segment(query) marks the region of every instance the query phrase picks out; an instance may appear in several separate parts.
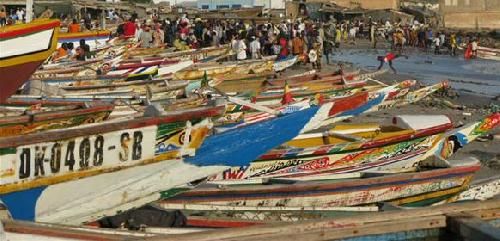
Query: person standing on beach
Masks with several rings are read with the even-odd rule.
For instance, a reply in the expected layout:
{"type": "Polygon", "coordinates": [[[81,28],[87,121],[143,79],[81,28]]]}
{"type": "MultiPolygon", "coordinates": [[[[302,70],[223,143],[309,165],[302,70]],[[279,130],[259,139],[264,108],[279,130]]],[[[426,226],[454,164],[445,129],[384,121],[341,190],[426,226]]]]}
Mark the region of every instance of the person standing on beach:
{"type": "Polygon", "coordinates": [[[258,39],[254,36],[251,37],[252,41],[250,44],[250,50],[252,59],[259,59],[261,55],[261,45],[258,39]]]}
{"type": "Polygon", "coordinates": [[[387,63],[388,63],[390,68],[393,70],[394,74],[398,73],[394,67],[393,68],[392,61],[400,57],[404,57],[408,60],[408,56],[400,54],[395,54],[391,52],[390,52],[383,56],[378,56],[377,59],[380,63],[380,64],[377,70],[380,70],[386,62],[387,63]]]}
{"type": "Polygon", "coordinates": [[[433,40],[434,46],[435,44],[435,49],[434,53],[435,55],[439,55],[440,53],[441,40],[439,36],[436,34],[435,38],[433,40]]]}
{"type": "Polygon", "coordinates": [[[450,40],[450,46],[451,50],[450,53],[452,56],[456,56],[457,42],[456,34],[454,32],[452,35],[451,33],[450,40]]]}
{"type": "Polygon", "coordinates": [[[6,26],[7,20],[7,15],[6,10],[4,6],[1,6],[0,9],[0,27],[4,26],[5,24],[6,26]]]}
{"type": "Polygon", "coordinates": [[[376,35],[376,24],[372,23],[370,25],[370,38],[372,45],[372,46],[375,50],[377,42],[376,35]]]}
{"type": "Polygon", "coordinates": [[[340,46],[342,32],[341,34],[340,26],[338,25],[337,25],[335,35],[335,48],[339,48],[340,46]]]}
{"type": "Polygon", "coordinates": [[[153,34],[151,31],[151,25],[149,24],[147,24],[144,29],[140,34],[139,37],[140,47],[143,48],[149,48],[153,47],[153,34]]]}
{"type": "Polygon", "coordinates": [[[478,42],[476,38],[474,38],[471,44],[472,50],[472,57],[475,58],[477,57],[478,43],[478,42]]]}
{"type": "Polygon", "coordinates": [[[247,47],[244,41],[244,39],[245,38],[241,37],[237,40],[236,44],[236,48],[237,60],[239,61],[247,59],[247,55],[246,53],[247,47]]]}
{"type": "Polygon", "coordinates": [[[299,59],[304,53],[304,46],[305,44],[301,33],[297,33],[293,39],[292,42],[292,53],[295,55],[299,56],[299,59]]]}

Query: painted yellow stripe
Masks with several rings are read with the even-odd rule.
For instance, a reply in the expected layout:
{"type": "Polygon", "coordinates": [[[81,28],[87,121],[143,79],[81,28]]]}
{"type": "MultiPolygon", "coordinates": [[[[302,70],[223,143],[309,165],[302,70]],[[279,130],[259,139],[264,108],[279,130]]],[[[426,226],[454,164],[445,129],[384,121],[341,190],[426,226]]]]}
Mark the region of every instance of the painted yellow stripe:
{"type": "Polygon", "coordinates": [[[416,202],[422,201],[428,199],[444,196],[451,194],[457,193],[467,189],[468,186],[473,176],[469,176],[465,178],[464,183],[460,186],[449,189],[444,190],[435,192],[427,193],[419,195],[406,198],[399,199],[394,201],[391,201],[392,204],[399,205],[416,202]]]}
{"type": "Polygon", "coordinates": [[[40,186],[46,186],[73,180],[94,176],[99,174],[113,172],[124,169],[131,168],[138,166],[145,165],[162,161],[168,161],[173,159],[178,154],[177,150],[166,154],[160,155],[156,157],[151,159],[147,159],[135,165],[130,166],[112,167],[90,170],[84,170],[57,176],[51,177],[45,177],[21,183],[6,184],[0,186],[0,194],[3,194],[18,191],[34,188],[40,186]]]}
{"type": "Polygon", "coordinates": [[[109,35],[112,32],[108,30],[96,30],[94,31],[90,31],[74,33],[63,33],[65,32],[59,33],[59,38],[67,38],[69,39],[83,37],[94,37],[105,34],[109,35]]]}

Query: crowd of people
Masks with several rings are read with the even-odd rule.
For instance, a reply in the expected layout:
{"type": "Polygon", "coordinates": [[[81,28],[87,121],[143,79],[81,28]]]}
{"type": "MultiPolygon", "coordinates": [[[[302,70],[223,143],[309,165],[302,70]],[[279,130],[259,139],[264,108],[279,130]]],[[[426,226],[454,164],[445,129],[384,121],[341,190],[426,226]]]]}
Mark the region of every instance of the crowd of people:
{"type": "MultiPolygon", "coordinates": [[[[320,69],[322,61],[329,65],[331,54],[342,45],[358,45],[359,40],[370,41],[372,47],[376,49],[378,43],[383,42],[385,46],[390,45],[392,51],[400,55],[410,48],[419,48],[425,51],[434,50],[435,55],[447,52],[452,55],[456,55],[459,46],[464,46],[471,51],[471,57],[474,57],[478,47],[478,36],[444,31],[436,31],[431,26],[415,21],[409,24],[398,21],[376,21],[369,18],[361,18],[339,22],[332,17],[327,21],[318,21],[298,19],[293,21],[285,20],[278,23],[267,22],[263,23],[223,20],[203,19],[199,17],[193,18],[185,14],[176,19],[160,19],[157,14],[152,13],[144,18],[140,18],[135,14],[125,16],[109,9],[104,15],[109,22],[117,26],[116,35],[127,38],[135,38],[143,48],[164,47],[173,47],[180,50],[196,49],[215,46],[228,45],[233,49],[235,60],[257,59],[270,55],[277,55],[279,59],[285,58],[291,55],[298,56],[300,63],[310,63],[312,67],[320,69]]],[[[65,16],[62,24],[68,27],[68,32],[77,32],[99,28],[99,21],[92,21],[92,17],[89,13],[79,20],[65,16]]]]}
{"type": "Polygon", "coordinates": [[[23,8],[10,9],[8,13],[5,6],[0,6],[0,27],[2,26],[16,24],[25,22],[26,18],[26,10],[23,8]]]}
{"type": "Polygon", "coordinates": [[[472,53],[476,53],[478,44],[478,36],[445,31],[435,31],[433,27],[415,22],[408,24],[374,21],[370,18],[339,22],[332,18],[328,21],[315,21],[298,19],[294,21],[287,20],[280,23],[261,23],[226,20],[203,20],[199,18],[189,18],[186,13],[182,17],[173,20],[169,19],[160,20],[156,15],[147,20],[140,20],[134,15],[118,27],[117,35],[136,38],[145,47],[172,46],[179,50],[194,49],[225,44],[229,44],[236,54],[237,60],[258,58],[268,55],[278,55],[280,59],[290,55],[296,55],[304,62],[313,63],[315,67],[321,67],[321,61],[315,62],[325,57],[326,64],[330,62],[329,55],[342,44],[356,45],[358,40],[366,39],[370,41],[373,48],[377,48],[377,43],[390,44],[392,50],[402,52],[409,48],[419,48],[426,51],[433,50],[435,54],[441,54],[447,52],[452,55],[456,55],[458,46],[470,46],[472,53]]]}
{"type": "MultiPolygon", "coordinates": [[[[303,21],[299,18],[296,22],[286,21],[276,24],[270,22],[264,23],[246,23],[242,21],[224,20],[203,20],[199,18],[190,19],[185,13],[182,17],[174,20],[169,19],[161,20],[155,18],[141,21],[134,15],[126,22],[118,26],[117,35],[127,37],[134,37],[144,48],[167,46],[171,46],[179,50],[195,49],[214,46],[229,45],[235,54],[235,59],[239,60],[250,59],[257,59],[269,55],[276,55],[280,58],[285,58],[290,55],[296,55],[305,63],[310,63],[316,68],[321,68],[321,57],[329,55],[334,47],[339,47],[341,41],[336,41],[336,25],[330,22],[324,23],[313,21],[303,21]]],[[[325,62],[330,63],[327,57],[325,62]]]]}

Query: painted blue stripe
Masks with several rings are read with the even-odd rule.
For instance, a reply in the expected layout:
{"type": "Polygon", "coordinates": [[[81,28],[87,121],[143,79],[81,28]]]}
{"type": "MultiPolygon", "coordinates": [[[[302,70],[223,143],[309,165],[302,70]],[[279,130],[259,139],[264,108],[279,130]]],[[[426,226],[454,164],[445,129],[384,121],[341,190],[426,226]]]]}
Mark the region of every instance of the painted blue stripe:
{"type": "Polygon", "coordinates": [[[298,135],[300,131],[311,118],[315,115],[319,108],[315,106],[308,109],[293,113],[269,120],[252,124],[208,137],[196,152],[196,156],[187,158],[186,157],[185,162],[196,165],[201,166],[221,165],[228,166],[245,166],[269,150],[282,144],[298,135]]]}
{"type": "Polygon", "coordinates": [[[35,217],[36,203],[41,194],[46,187],[47,186],[43,186],[21,191],[0,195],[0,199],[4,202],[8,209],[14,219],[30,221],[34,221],[35,217]]]}
{"type": "Polygon", "coordinates": [[[356,116],[361,114],[365,112],[371,108],[372,107],[381,103],[385,99],[385,95],[384,94],[380,94],[378,97],[369,101],[363,105],[355,109],[347,111],[345,111],[339,114],[338,116],[342,117],[345,116],[356,116]]]}
{"type": "Polygon", "coordinates": [[[302,190],[290,190],[286,189],[278,190],[273,190],[272,186],[268,189],[261,189],[256,191],[250,190],[244,192],[246,193],[242,193],[235,191],[230,191],[224,192],[224,191],[209,193],[204,193],[200,196],[188,196],[190,192],[169,198],[169,200],[198,201],[208,201],[213,200],[213,201],[230,198],[237,199],[250,199],[261,198],[263,199],[289,197],[288,198],[318,195],[327,195],[339,192],[356,191],[360,191],[376,187],[402,185],[409,185],[424,180],[431,181],[435,181],[461,177],[471,173],[469,172],[462,173],[456,173],[446,174],[430,178],[428,177],[415,178],[397,181],[377,183],[373,184],[363,184],[345,187],[336,187],[323,189],[319,189],[321,184],[316,185],[304,186],[302,190]]]}

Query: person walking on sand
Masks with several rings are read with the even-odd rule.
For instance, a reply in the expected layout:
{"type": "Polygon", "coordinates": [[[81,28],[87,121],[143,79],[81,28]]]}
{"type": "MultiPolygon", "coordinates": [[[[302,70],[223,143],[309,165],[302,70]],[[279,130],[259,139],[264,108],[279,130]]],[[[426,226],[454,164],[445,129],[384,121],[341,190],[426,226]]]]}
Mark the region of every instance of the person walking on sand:
{"type": "Polygon", "coordinates": [[[478,42],[476,38],[474,38],[471,44],[472,50],[472,56],[473,58],[477,58],[478,42]]]}
{"type": "Polygon", "coordinates": [[[434,46],[435,44],[435,49],[434,54],[436,55],[440,55],[440,52],[441,40],[437,34],[436,34],[435,38],[433,40],[434,46]]]}
{"type": "Polygon", "coordinates": [[[393,60],[398,58],[401,57],[405,57],[407,60],[409,56],[400,54],[395,54],[391,52],[390,52],[383,56],[378,56],[377,59],[380,63],[380,64],[377,70],[379,70],[383,67],[385,63],[388,63],[390,68],[393,70],[394,74],[398,73],[397,72],[395,68],[393,67],[392,62],[393,60]]]}

